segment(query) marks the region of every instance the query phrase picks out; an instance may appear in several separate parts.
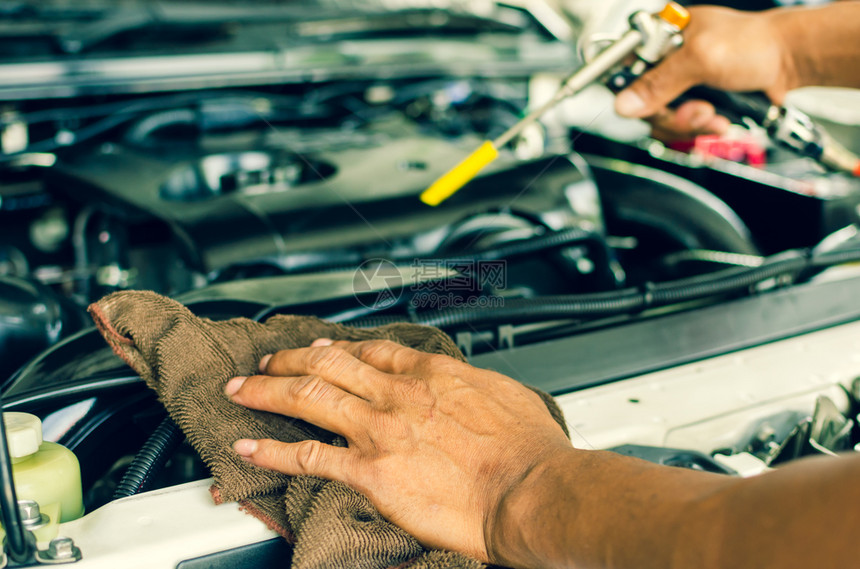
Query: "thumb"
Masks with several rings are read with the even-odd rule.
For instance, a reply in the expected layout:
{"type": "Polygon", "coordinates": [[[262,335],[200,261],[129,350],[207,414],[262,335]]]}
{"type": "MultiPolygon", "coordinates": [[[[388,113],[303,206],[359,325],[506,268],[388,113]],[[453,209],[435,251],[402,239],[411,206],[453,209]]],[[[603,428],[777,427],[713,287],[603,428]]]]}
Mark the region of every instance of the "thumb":
{"type": "Polygon", "coordinates": [[[697,83],[688,62],[681,52],[676,52],[656,67],[645,73],[629,87],[618,94],[615,101],[615,108],[617,113],[622,116],[634,118],[642,118],[651,116],[662,110],[675,99],[697,83]]]}

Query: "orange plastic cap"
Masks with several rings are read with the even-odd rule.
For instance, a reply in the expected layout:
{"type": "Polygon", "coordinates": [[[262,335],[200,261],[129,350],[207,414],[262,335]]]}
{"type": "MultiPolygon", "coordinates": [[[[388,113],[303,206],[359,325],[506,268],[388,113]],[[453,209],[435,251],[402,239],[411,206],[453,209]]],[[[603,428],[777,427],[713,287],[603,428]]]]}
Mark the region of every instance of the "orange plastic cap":
{"type": "Polygon", "coordinates": [[[674,2],[670,2],[664,7],[658,15],[660,18],[682,30],[687,26],[690,20],[690,16],[689,11],[682,6],[674,2]]]}

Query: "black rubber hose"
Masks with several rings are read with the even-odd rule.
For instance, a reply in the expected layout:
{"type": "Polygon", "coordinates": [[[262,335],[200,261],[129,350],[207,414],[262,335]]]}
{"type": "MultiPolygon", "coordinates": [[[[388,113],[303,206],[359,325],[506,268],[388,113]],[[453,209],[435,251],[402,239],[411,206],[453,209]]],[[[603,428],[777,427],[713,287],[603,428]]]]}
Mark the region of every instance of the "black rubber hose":
{"type": "Polygon", "coordinates": [[[193,127],[197,126],[199,121],[198,113],[190,109],[171,109],[152,114],[143,118],[133,125],[126,134],[126,139],[129,143],[141,145],[147,142],[151,135],[164,128],[180,126],[193,127]]]}
{"type": "Polygon", "coordinates": [[[5,420],[0,413],[0,518],[6,533],[5,542],[9,557],[17,563],[25,564],[30,562],[35,551],[35,538],[24,528],[19,512],[12,470],[12,464],[7,441],[5,420]]]}
{"type": "MultiPolygon", "coordinates": [[[[665,283],[650,284],[643,288],[630,288],[617,291],[584,295],[563,295],[524,299],[506,299],[504,305],[499,307],[460,307],[416,313],[410,318],[400,316],[399,321],[407,321],[444,328],[467,324],[515,323],[608,316],[631,313],[651,308],[744,291],[755,285],[780,276],[798,276],[811,267],[825,267],[860,260],[860,250],[829,253],[811,257],[804,251],[790,251],[770,257],[761,266],[753,268],[738,267],[665,283]]],[[[367,327],[398,320],[386,315],[347,322],[356,327],[367,327]]]]}
{"type": "Polygon", "coordinates": [[[623,290],[592,294],[544,296],[536,298],[519,298],[505,299],[504,305],[499,307],[462,307],[416,313],[411,317],[403,315],[380,315],[344,322],[348,325],[363,328],[375,327],[391,323],[407,321],[420,324],[444,328],[464,324],[478,324],[492,322],[507,322],[542,321],[550,319],[564,319],[590,316],[620,314],[634,312],[645,308],[644,295],[640,289],[630,288],[623,290]]]}
{"type": "Polygon", "coordinates": [[[646,307],[643,293],[638,289],[627,289],[615,292],[591,295],[565,295],[530,298],[506,299],[503,306],[490,308],[484,307],[461,307],[418,313],[414,321],[420,324],[445,328],[465,324],[482,324],[499,322],[516,323],[625,314],[640,311],[646,307]]]}
{"type": "Polygon", "coordinates": [[[464,259],[479,261],[491,261],[515,258],[558,249],[580,243],[589,243],[595,267],[601,267],[606,271],[608,280],[614,285],[618,283],[610,265],[612,254],[609,246],[604,238],[599,234],[577,228],[570,228],[551,232],[545,235],[533,238],[516,241],[488,249],[464,255],[464,259]]]}
{"type": "Polygon", "coordinates": [[[559,248],[581,242],[588,241],[593,241],[599,245],[602,253],[606,252],[605,240],[597,234],[577,228],[571,228],[556,231],[537,237],[515,241],[491,248],[486,250],[467,253],[461,256],[466,258],[483,261],[487,261],[513,258],[559,248]]]}
{"type": "Polygon", "coordinates": [[[817,255],[811,258],[810,263],[810,268],[825,268],[841,264],[856,262],[860,259],[860,250],[855,249],[849,250],[838,250],[817,255]]]}
{"type": "Polygon", "coordinates": [[[178,427],[168,416],[162,421],[137,454],[125,473],[112,498],[117,499],[138,494],[147,491],[151,486],[153,479],[183,441],[184,436],[178,427]]]}
{"type": "MultiPolygon", "coordinates": [[[[466,253],[459,256],[417,257],[392,259],[393,263],[425,258],[431,258],[443,261],[491,261],[514,258],[552,250],[584,242],[591,241],[595,244],[594,250],[600,257],[595,259],[595,265],[604,265],[613,285],[617,284],[614,275],[609,267],[610,250],[604,238],[599,234],[576,228],[571,228],[553,232],[539,237],[514,242],[481,251],[466,253]]],[[[367,328],[379,326],[390,323],[407,321],[407,317],[392,315],[356,317],[352,320],[343,320],[353,326],[367,328]]],[[[316,271],[355,270],[361,264],[357,262],[350,264],[335,264],[313,267],[303,267],[287,274],[316,271]]],[[[254,320],[260,321],[289,309],[292,305],[278,305],[264,310],[254,316],[254,320]]]]}
{"type": "Polygon", "coordinates": [[[735,267],[720,271],[654,285],[646,292],[653,295],[648,304],[660,306],[677,303],[740,290],[777,276],[798,274],[810,265],[811,260],[804,252],[790,251],[766,259],[763,264],[756,268],[735,267]]]}

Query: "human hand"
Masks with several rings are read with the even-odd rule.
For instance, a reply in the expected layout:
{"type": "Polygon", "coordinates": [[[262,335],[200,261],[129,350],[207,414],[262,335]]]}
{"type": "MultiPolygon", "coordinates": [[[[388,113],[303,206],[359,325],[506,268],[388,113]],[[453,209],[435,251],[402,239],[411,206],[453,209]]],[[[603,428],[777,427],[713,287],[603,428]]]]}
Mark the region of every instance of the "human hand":
{"type": "Polygon", "coordinates": [[[349,448],[338,448],[315,441],[286,443],[270,440],[240,440],[233,445],[237,452],[252,464],[292,475],[315,475],[344,482],[367,496],[382,515],[429,547],[458,551],[486,562],[505,558],[492,539],[504,501],[527,475],[562,450],[571,450],[571,444],[538,395],[516,381],[497,373],[479,369],[444,355],[427,354],[389,341],[339,342],[320,339],[307,348],[281,351],[260,361],[261,375],[228,381],[226,393],[237,404],[298,418],[345,436],[349,448]]]}
{"type": "Polygon", "coordinates": [[[787,92],[796,84],[796,71],[774,16],[780,11],[746,12],[711,6],[690,7],[690,22],[684,33],[684,45],[618,95],[615,104],[617,112],[623,116],[648,119],[652,125],[654,137],[668,142],[692,137],[699,134],[723,134],[730,123],[725,117],[719,116],[709,103],[702,101],[688,101],[673,111],[667,108],[668,104],[693,86],[704,85],[728,91],[763,91],[774,103],[781,103],[787,92]]]}

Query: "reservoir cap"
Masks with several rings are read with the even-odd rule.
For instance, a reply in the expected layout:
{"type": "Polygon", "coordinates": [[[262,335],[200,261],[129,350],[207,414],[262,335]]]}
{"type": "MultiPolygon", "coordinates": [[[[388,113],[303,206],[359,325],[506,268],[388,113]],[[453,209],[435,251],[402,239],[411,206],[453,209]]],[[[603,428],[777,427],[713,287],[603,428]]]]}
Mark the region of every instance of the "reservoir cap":
{"type": "Polygon", "coordinates": [[[35,415],[17,412],[5,412],[3,416],[5,423],[9,449],[11,458],[21,458],[36,453],[39,449],[43,441],[41,420],[35,415]]]}
{"type": "Polygon", "coordinates": [[[675,26],[680,30],[685,29],[690,20],[690,13],[682,6],[675,2],[669,2],[658,15],[663,20],[675,26]]]}

